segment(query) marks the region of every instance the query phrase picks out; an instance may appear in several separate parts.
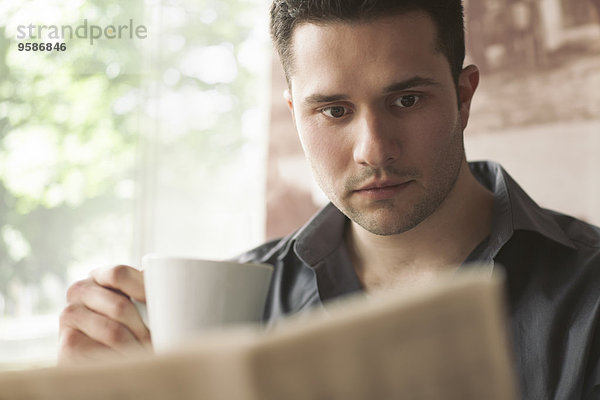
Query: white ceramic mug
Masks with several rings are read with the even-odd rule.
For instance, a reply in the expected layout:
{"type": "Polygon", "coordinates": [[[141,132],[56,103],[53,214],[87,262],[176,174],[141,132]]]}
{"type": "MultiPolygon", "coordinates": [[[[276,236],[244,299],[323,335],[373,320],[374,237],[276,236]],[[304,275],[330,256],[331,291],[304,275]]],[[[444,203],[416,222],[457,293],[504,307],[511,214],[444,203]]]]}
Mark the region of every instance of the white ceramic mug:
{"type": "MultiPolygon", "coordinates": [[[[244,264],[227,261],[215,261],[155,255],[145,255],[142,261],[145,285],[148,319],[154,350],[160,351],[175,347],[204,331],[237,324],[257,322],[261,320],[273,269],[269,264],[248,263],[244,264]]],[[[142,315],[145,311],[137,303],[142,315]]]]}

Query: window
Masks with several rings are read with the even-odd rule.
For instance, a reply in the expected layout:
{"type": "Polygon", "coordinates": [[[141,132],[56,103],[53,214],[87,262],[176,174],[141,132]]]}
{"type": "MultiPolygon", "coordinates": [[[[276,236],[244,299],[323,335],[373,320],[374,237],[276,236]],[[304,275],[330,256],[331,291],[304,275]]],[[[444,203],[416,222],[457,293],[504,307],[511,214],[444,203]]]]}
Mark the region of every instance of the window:
{"type": "Polygon", "coordinates": [[[0,369],[52,364],[56,354],[58,319],[68,285],[87,276],[91,269],[120,262],[138,266],[142,254],[155,252],[211,258],[226,258],[262,241],[264,234],[264,188],[269,55],[266,4],[259,0],[200,1],[62,2],[37,0],[3,5],[0,14],[0,229],[0,369]],[[27,43],[50,43],[52,50],[18,50],[27,43]]]}

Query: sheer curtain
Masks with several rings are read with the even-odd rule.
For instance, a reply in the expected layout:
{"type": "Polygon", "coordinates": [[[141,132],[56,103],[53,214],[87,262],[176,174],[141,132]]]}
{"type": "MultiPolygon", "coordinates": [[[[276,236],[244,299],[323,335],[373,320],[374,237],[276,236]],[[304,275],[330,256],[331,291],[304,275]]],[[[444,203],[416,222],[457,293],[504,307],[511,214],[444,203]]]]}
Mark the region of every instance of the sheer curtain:
{"type": "Polygon", "coordinates": [[[68,285],[87,276],[91,269],[117,263],[139,266],[141,255],[151,252],[210,258],[226,258],[261,242],[264,237],[264,200],[269,61],[270,53],[267,31],[267,4],[259,0],[196,1],[66,2],[34,0],[26,3],[0,2],[0,370],[53,364],[58,341],[58,319],[68,285]],[[19,51],[19,44],[36,43],[66,43],[65,51],[19,51]],[[92,39],[92,25],[100,28],[102,37],[92,39]],[[127,34],[137,29],[146,35],[127,34]],[[120,37],[111,37],[123,26],[120,37]]]}

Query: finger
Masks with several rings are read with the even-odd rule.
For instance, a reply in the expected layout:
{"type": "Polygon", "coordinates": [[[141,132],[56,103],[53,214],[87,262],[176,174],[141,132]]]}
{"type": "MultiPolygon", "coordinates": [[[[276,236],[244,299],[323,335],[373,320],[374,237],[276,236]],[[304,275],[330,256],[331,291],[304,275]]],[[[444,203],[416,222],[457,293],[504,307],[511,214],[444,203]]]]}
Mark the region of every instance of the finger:
{"type": "Polygon", "coordinates": [[[88,286],[87,290],[81,291],[80,297],[81,301],[85,306],[94,311],[118,322],[127,327],[139,341],[148,346],[150,345],[150,333],[143,321],[132,301],[126,296],[93,283],[88,286]]]}
{"type": "Polygon", "coordinates": [[[80,331],[91,339],[124,354],[126,348],[143,348],[143,346],[128,328],[122,324],[103,315],[94,312],[82,304],[69,304],[64,310],[61,315],[60,322],[62,327],[76,329],[80,331]]]}
{"type": "Polygon", "coordinates": [[[119,353],[100,343],[93,340],[79,330],[66,326],[61,328],[59,347],[58,360],[59,364],[67,362],[75,361],[92,360],[100,357],[113,356],[119,353]]]}
{"type": "Polygon", "coordinates": [[[100,286],[91,278],[73,283],[67,291],[67,301],[71,304],[82,304],[91,310],[121,323],[126,326],[143,345],[149,348],[151,347],[151,342],[150,333],[134,305],[128,297],[119,292],[100,286]]]}
{"type": "Polygon", "coordinates": [[[102,286],[117,290],[139,301],[144,302],[146,301],[145,296],[143,276],[142,272],[132,267],[124,265],[119,265],[111,268],[95,269],[90,274],[94,281],[102,286]]]}

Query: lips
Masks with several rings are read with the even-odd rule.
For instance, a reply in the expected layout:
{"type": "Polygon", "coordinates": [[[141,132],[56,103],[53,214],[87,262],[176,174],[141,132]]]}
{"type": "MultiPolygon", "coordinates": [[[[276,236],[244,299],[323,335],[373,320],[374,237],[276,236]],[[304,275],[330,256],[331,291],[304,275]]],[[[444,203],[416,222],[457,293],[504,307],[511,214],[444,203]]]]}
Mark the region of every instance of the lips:
{"type": "Polygon", "coordinates": [[[353,194],[368,201],[384,201],[396,198],[400,195],[415,181],[410,180],[408,181],[382,181],[372,182],[365,185],[358,189],[353,191],[353,194]]]}
{"type": "Polygon", "coordinates": [[[378,182],[373,182],[366,185],[360,188],[355,190],[355,192],[366,191],[374,191],[394,188],[395,187],[399,187],[406,184],[411,181],[380,181],[378,182]]]}

